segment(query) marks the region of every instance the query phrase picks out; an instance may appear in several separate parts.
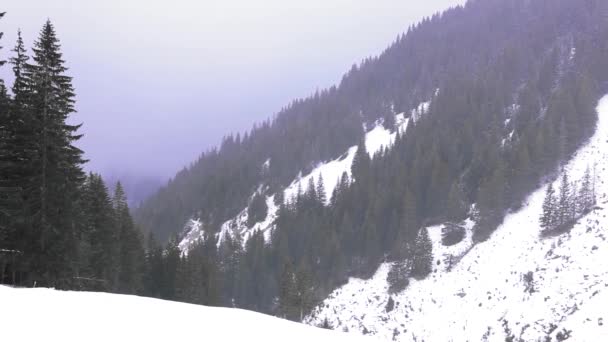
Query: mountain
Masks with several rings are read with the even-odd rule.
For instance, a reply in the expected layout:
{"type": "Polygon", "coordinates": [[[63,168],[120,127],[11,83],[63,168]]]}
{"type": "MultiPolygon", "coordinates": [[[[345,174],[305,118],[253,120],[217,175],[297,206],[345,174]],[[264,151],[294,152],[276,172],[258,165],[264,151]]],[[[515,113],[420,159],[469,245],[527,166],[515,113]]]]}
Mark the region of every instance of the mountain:
{"type": "Polygon", "coordinates": [[[143,340],[151,341],[198,340],[223,341],[257,340],[264,341],[374,341],[356,334],[346,334],[312,327],[248,311],[234,309],[206,307],[127,295],[87,292],[58,291],[50,289],[40,288],[20,289],[0,286],[0,301],[4,304],[0,317],[4,325],[3,339],[14,340],[109,341],[143,340]],[[31,322],[36,322],[34,329],[31,322]]]}
{"type": "MultiPolygon", "coordinates": [[[[479,279],[496,274],[480,267],[472,278],[467,272],[438,272],[438,253],[453,253],[454,269],[471,264],[471,254],[489,268],[504,249],[509,263],[538,241],[540,247],[555,238],[540,236],[537,209],[529,209],[530,194],[557,176],[598,130],[597,102],[608,90],[608,3],[598,0],[475,0],[425,19],[402,34],[383,53],[353,66],[338,85],[295,101],[244,135],[228,135],[219,147],[207,152],[141,205],[134,217],[149,233],[158,266],[150,266],[152,295],[164,298],[245,308],[317,324],[333,321],[331,325],[392,337],[394,331],[404,334],[414,315],[394,302],[396,313],[364,315],[376,323],[366,323],[361,310],[373,310],[357,301],[361,299],[378,310],[386,307],[385,278],[390,277],[390,290],[401,304],[412,290],[416,301],[428,297],[438,276],[471,289],[485,285],[479,279]],[[512,219],[522,212],[535,212],[528,220],[512,219]],[[359,293],[363,294],[347,301],[339,293],[359,293]],[[525,229],[531,235],[519,236],[512,231],[525,229]],[[387,321],[406,313],[406,320],[387,321]],[[504,234],[515,237],[497,243],[504,234]],[[203,284],[204,296],[193,284],[203,284]],[[378,298],[369,291],[380,288],[378,298]]],[[[444,314],[433,305],[420,307],[426,318],[444,314]]],[[[559,207],[560,228],[566,227],[565,217],[578,210],[559,207]]],[[[508,318],[504,325],[514,332],[516,323],[529,324],[527,319],[508,318]]],[[[484,307],[477,297],[463,292],[468,306],[484,307]]],[[[514,280],[508,280],[485,297],[505,291],[514,280]]],[[[517,269],[516,278],[524,272],[528,280],[540,271],[517,269]]],[[[480,317],[480,327],[499,328],[484,321],[495,316],[480,317]]],[[[440,292],[441,297],[433,300],[458,305],[440,292]]],[[[466,325],[466,332],[476,336],[480,330],[466,325]]],[[[420,336],[436,336],[421,329],[420,336]]],[[[543,318],[558,326],[564,322],[543,318]]],[[[576,234],[577,227],[562,234],[576,234]]],[[[504,268],[516,272],[511,263],[504,268]]]]}
{"type": "MultiPolygon", "coordinates": [[[[428,227],[433,243],[433,272],[427,279],[412,282],[401,292],[391,294],[387,275],[394,264],[384,262],[369,280],[353,279],[330,295],[305,321],[314,325],[326,321],[337,330],[364,331],[387,340],[472,341],[560,341],[567,339],[575,341],[597,341],[600,336],[608,336],[608,312],[605,307],[608,299],[608,223],[605,212],[608,199],[608,142],[608,95],[598,105],[599,119],[598,128],[589,142],[578,151],[562,172],[568,173],[571,178],[580,185],[588,166],[595,167],[597,180],[595,190],[599,202],[589,213],[582,215],[568,232],[557,236],[542,237],[539,220],[547,184],[533,192],[520,210],[507,215],[505,221],[488,241],[475,245],[471,239],[470,224],[465,238],[456,245],[446,246],[442,243],[442,225],[428,227]]],[[[553,185],[558,189],[561,173],[553,185]]]]}

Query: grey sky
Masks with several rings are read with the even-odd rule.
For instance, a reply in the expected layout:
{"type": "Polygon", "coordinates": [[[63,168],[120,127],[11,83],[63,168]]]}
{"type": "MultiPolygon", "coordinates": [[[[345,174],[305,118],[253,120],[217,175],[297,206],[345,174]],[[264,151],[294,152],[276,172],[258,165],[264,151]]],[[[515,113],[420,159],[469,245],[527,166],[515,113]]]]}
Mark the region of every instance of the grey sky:
{"type": "MultiPolygon", "coordinates": [[[[87,168],[107,174],[135,174],[147,177],[168,177],[193,160],[203,151],[219,142],[222,136],[230,132],[248,129],[253,123],[271,116],[291,100],[336,83],[354,62],[379,53],[411,24],[437,11],[464,2],[464,0],[367,0],[315,0],[297,1],[275,0],[184,0],[162,1],[140,0],[7,0],[0,5],[0,11],[8,11],[0,24],[0,31],[5,31],[2,54],[3,58],[14,45],[17,28],[21,27],[28,48],[48,16],[55,24],[77,93],[77,121],[84,122],[82,147],[91,161],[87,168]]],[[[6,66],[0,73],[5,79],[10,77],[6,66]]]]}

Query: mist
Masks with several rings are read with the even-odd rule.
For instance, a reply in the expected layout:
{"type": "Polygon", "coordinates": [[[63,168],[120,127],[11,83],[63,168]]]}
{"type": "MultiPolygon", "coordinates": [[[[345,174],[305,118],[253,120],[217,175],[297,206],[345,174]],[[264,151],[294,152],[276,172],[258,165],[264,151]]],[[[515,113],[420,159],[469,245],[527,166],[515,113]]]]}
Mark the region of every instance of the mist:
{"type": "MultiPolygon", "coordinates": [[[[145,184],[164,181],[191,162],[202,152],[218,144],[224,135],[249,129],[253,123],[269,118],[292,100],[337,83],[350,66],[366,57],[378,54],[411,25],[436,12],[464,2],[460,0],[433,0],[422,2],[391,0],[353,3],[347,0],[271,1],[207,1],[179,0],[171,2],[142,0],[78,1],[11,0],[0,8],[8,13],[0,24],[0,30],[5,32],[0,53],[6,60],[15,42],[17,29],[21,28],[27,47],[31,46],[45,20],[49,17],[55,25],[77,94],[77,112],[71,120],[84,123],[82,131],[85,135],[79,144],[90,161],[86,168],[110,178],[136,179],[145,184]]],[[[10,66],[6,65],[0,73],[10,86],[10,66]]]]}

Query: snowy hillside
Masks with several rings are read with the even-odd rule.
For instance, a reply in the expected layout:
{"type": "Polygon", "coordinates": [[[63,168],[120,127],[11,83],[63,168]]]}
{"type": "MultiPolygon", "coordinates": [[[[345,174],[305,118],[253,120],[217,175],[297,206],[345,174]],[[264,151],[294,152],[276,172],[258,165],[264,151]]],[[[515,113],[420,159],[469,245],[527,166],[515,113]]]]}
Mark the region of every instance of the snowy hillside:
{"type": "MultiPolygon", "coordinates": [[[[313,178],[316,182],[323,177],[326,194],[327,204],[331,199],[333,191],[338,184],[340,177],[345,173],[350,176],[352,163],[357,150],[357,145],[351,147],[341,156],[334,160],[320,163],[309,173],[294,180],[284,191],[284,198],[288,201],[296,197],[298,190],[305,191],[309,181],[313,178]]],[[[395,119],[396,128],[392,131],[385,128],[381,122],[377,122],[365,135],[366,150],[371,157],[385,148],[390,148],[394,143],[398,132],[404,133],[407,129],[410,118],[415,120],[429,111],[430,102],[423,102],[411,111],[410,117],[406,118],[404,113],[396,114],[395,119]]],[[[252,227],[247,226],[248,215],[246,207],[235,217],[225,222],[218,233],[218,244],[229,234],[240,234],[243,242],[247,241],[254,231],[258,230],[263,232],[267,241],[269,240],[279,207],[274,203],[274,195],[265,198],[268,210],[266,218],[262,221],[258,222],[252,227]]],[[[179,244],[180,250],[187,252],[189,248],[194,242],[203,237],[204,228],[200,220],[192,219],[186,225],[184,230],[185,234],[179,244]]],[[[262,167],[267,167],[271,161],[267,160],[262,167]]]]}
{"type": "Polygon", "coordinates": [[[5,341],[151,341],[282,341],[370,341],[370,339],[354,334],[347,334],[308,326],[245,310],[208,307],[134,296],[120,295],[103,293],[58,291],[44,288],[28,289],[19,289],[0,286],[0,320],[3,330],[0,340],[5,341]]]}
{"type": "Polygon", "coordinates": [[[597,207],[591,213],[580,219],[570,232],[555,237],[541,238],[539,222],[545,188],[539,189],[530,195],[522,209],[509,215],[489,240],[471,248],[470,235],[457,246],[444,247],[439,240],[439,227],[428,227],[434,250],[434,271],[427,279],[420,281],[413,280],[404,291],[392,296],[394,308],[387,307],[390,297],[386,280],[390,265],[384,263],[370,280],[352,279],[347,284],[335,291],[304,321],[315,326],[326,319],[337,330],[368,332],[387,340],[408,341],[561,341],[567,339],[574,341],[608,341],[608,217],[608,127],[608,95],[598,105],[599,120],[596,132],[587,145],[578,151],[566,168],[572,180],[580,180],[586,168],[597,163],[597,207]],[[451,256],[459,262],[448,271],[444,262],[451,256]],[[525,274],[531,282],[524,281],[525,274]]]}

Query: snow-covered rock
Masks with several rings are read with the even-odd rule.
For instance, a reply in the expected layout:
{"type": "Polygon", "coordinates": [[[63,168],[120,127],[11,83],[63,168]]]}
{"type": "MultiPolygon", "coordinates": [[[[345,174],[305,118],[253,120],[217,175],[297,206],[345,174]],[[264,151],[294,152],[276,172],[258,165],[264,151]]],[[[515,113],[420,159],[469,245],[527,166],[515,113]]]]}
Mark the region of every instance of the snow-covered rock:
{"type": "Polygon", "coordinates": [[[303,341],[373,341],[373,338],[365,337],[355,333],[349,334],[307,326],[262,314],[244,310],[201,306],[142,297],[104,293],[60,291],[42,288],[22,289],[0,286],[0,319],[2,330],[0,341],[87,341],[91,342],[130,341],[166,342],[171,341],[262,341],[266,342],[303,341]]]}
{"type": "Polygon", "coordinates": [[[596,188],[598,207],[578,221],[571,231],[555,237],[541,238],[539,222],[546,185],[531,194],[522,209],[507,216],[502,224],[488,241],[472,246],[469,235],[458,244],[447,248],[438,244],[438,227],[429,227],[429,234],[433,242],[435,260],[433,274],[421,281],[412,280],[405,290],[393,296],[394,308],[387,313],[386,306],[390,298],[386,279],[390,264],[381,265],[374,276],[368,280],[352,279],[344,286],[336,290],[304,320],[310,324],[318,324],[326,319],[336,330],[365,331],[387,340],[412,341],[558,341],[569,336],[571,341],[608,341],[608,217],[608,122],[608,95],[598,105],[599,120],[596,132],[587,144],[579,150],[565,168],[571,179],[580,180],[586,168],[596,165],[597,181],[596,188]],[[450,271],[444,264],[445,255],[462,254],[450,271]]]}

